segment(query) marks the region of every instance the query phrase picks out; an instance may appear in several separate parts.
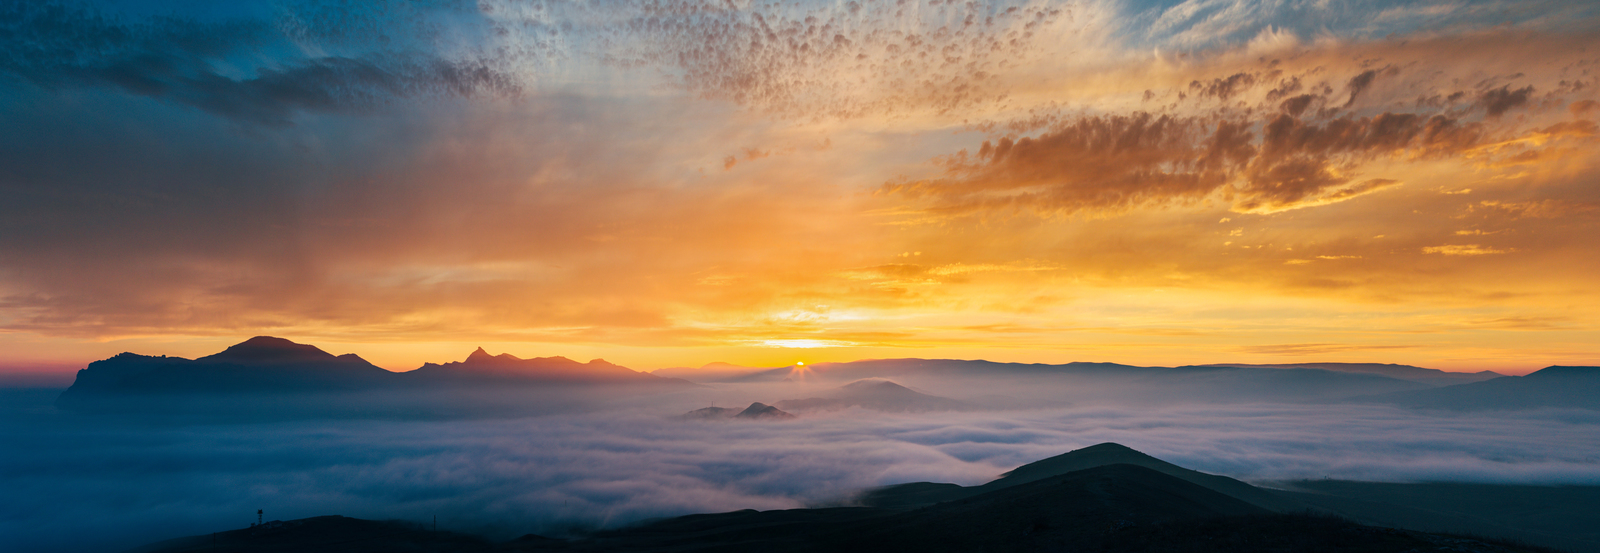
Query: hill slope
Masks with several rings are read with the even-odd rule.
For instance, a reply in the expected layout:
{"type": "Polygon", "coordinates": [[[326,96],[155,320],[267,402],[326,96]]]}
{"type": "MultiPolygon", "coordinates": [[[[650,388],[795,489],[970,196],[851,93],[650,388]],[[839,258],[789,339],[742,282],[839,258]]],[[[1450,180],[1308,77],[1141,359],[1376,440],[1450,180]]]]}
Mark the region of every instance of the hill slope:
{"type": "Polygon", "coordinates": [[[1227,477],[1203,473],[1174,465],[1119,444],[1107,442],[1084,448],[1021,466],[986,484],[972,487],[963,487],[950,484],[912,483],[870,490],[859,499],[867,506],[906,507],[961,499],[991,491],[1000,490],[1073,472],[1117,464],[1143,467],[1228,496],[1266,510],[1276,512],[1294,512],[1306,509],[1306,505],[1279,497],[1243,482],[1227,477]]]}
{"type": "MultiPolygon", "coordinates": [[[[1541,552],[1545,550],[1482,540],[1370,527],[1331,517],[1276,514],[1224,494],[1150,468],[1118,463],[1022,482],[957,500],[914,509],[834,508],[736,512],[683,516],[566,540],[530,535],[497,545],[456,534],[427,531],[413,525],[324,517],[160,542],[140,549],[138,553],[181,553],[218,550],[258,553],[299,551],[614,552],[735,552],[756,551],[786,553],[839,552],[998,552],[1071,551],[1109,553],[1140,552],[1357,552],[1380,553],[1467,551],[1486,553],[1541,552]]],[[[1125,456],[1125,452],[1102,447],[1094,455],[1125,456]]]]}

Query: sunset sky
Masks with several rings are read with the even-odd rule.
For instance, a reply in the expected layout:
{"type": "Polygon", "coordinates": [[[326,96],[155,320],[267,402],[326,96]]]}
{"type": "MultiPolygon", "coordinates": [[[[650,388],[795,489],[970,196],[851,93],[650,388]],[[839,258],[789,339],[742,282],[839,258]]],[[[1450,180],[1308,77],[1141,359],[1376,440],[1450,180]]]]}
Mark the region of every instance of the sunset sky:
{"type": "Polygon", "coordinates": [[[392,371],[463,358],[477,346],[519,356],[599,357],[642,370],[720,361],[763,366],[890,357],[967,358],[1027,362],[1106,361],[1133,364],[1379,362],[1521,374],[1547,365],[1600,363],[1600,3],[1577,1],[819,1],[129,2],[8,2],[0,11],[0,373],[63,375],[119,351],[199,357],[255,335],[273,335],[363,357],[392,371]]]}

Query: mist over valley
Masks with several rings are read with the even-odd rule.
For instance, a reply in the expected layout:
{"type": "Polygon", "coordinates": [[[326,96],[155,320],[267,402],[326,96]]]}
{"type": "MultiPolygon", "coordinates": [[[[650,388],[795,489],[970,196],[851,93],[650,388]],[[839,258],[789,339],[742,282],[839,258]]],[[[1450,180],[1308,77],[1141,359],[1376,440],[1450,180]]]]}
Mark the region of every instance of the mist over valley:
{"type": "MultiPolygon", "coordinates": [[[[1424,369],[1388,366],[1347,371],[1307,367],[1136,367],[1111,364],[1024,365],[966,361],[905,359],[712,372],[699,383],[691,370],[646,374],[602,362],[473,353],[463,360],[396,374],[287,340],[257,337],[212,356],[192,360],[124,355],[90,364],[69,390],[6,390],[4,484],[9,498],[1,531],[26,551],[119,549],[167,538],[242,527],[259,508],[278,521],[336,514],[359,519],[428,522],[438,517],[440,528],[499,541],[527,534],[574,539],[666,517],[706,513],[870,504],[870,489],[919,482],[979,486],[1019,466],[1095,444],[1114,442],[1185,468],[1281,489],[1316,489],[1316,482],[1456,483],[1489,486],[1600,486],[1600,409],[1591,401],[1525,408],[1553,390],[1509,384],[1555,377],[1585,397],[1600,368],[1556,368],[1554,376],[1471,375],[1469,383],[1400,378],[1424,369]],[[1517,403],[1437,405],[1452,389],[1478,400],[1500,380],[1517,403]],[[1408,406],[1416,396],[1435,403],[1408,406]]],[[[1505,523],[1495,529],[1519,536],[1519,526],[1505,523]]],[[[1343,517],[1361,512],[1343,504],[1343,517]]]]}

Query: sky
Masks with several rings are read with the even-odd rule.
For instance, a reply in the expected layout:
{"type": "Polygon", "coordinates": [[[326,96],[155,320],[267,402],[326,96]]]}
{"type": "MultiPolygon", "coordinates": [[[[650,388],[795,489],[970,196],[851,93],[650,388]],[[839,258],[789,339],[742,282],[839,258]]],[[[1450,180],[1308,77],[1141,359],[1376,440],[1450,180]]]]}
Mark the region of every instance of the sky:
{"type": "Polygon", "coordinates": [[[85,363],[124,351],[199,357],[256,335],[281,336],[398,370],[463,358],[477,346],[521,356],[599,357],[640,370],[723,361],[757,366],[899,357],[1166,365],[1225,362],[1386,362],[1520,374],[1552,364],[1596,364],[1600,356],[1600,128],[1600,5],[1589,2],[1118,1],[443,1],[17,2],[0,6],[0,291],[0,381],[67,379],[85,363]]]}

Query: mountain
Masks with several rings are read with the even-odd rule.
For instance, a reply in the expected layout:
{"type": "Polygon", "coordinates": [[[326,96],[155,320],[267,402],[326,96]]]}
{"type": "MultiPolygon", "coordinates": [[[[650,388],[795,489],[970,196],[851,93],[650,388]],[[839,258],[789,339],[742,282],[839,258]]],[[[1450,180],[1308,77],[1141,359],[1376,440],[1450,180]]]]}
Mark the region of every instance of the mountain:
{"type": "Polygon", "coordinates": [[[532,534],[497,544],[402,523],[382,523],[337,517],[319,517],[161,542],[136,550],[140,553],[175,553],[220,550],[262,553],[297,551],[452,551],[471,553],[498,551],[543,552],[729,552],[758,551],[780,553],[845,552],[1017,552],[1072,551],[1096,553],[1167,552],[1231,552],[1258,553],[1289,551],[1394,553],[1432,551],[1473,551],[1481,553],[1547,553],[1546,549],[1491,540],[1364,526],[1344,519],[1308,514],[1279,514],[1194,482],[1140,464],[1112,463],[1036,478],[1036,470],[1053,470],[1070,464],[1143,458],[1141,453],[1113,444],[1104,444],[1022,467],[1007,474],[1011,483],[954,500],[912,508],[843,507],[701,514],[649,521],[630,527],[592,532],[569,539],[552,539],[532,534]]]}
{"type": "Polygon", "coordinates": [[[633,384],[693,387],[693,384],[683,380],[663,377],[636,371],[598,359],[582,363],[560,356],[522,359],[506,353],[491,355],[480,346],[463,361],[440,364],[428,363],[415,370],[399,374],[405,381],[415,383],[464,385],[469,384],[499,385],[532,384],[633,384]]]}
{"type": "Polygon", "coordinates": [[[742,410],[735,408],[710,407],[694,410],[679,416],[678,419],[689,420],[729,420],[733,419],[750,420],[784,420],[796,418],[795,416],[779,409],[759,402],[755,402],[742,410]]]}
{"type": "Polygon", "coordinates": [[[375,366],[353,354],[334,356],[315,346],[260,335],[215,354],[193,359],[122,354],[90,364],[56,400],[57,408],[74,411],[131,413],[233,420],[268,420],[333,417],[386,418],[440,418],[531,415],[586,408],[609,399],[697,387],[691,382],[641,373],[597,359],[584,364],[561,357],[522,359],[506,354],[491,356],[480,347],[462,362],[431,364],[407,373],[394,373],[375,366]]]}
{"type": "Polygon", "coordinates": [[[911,483],[870,490],[858,500],[867,506],[887,506],[904,507],[956,500],[991,491],[1012,487],[1087,469],[1117,464],[1137,466],[1153,470],[1220,493],[1269,511],[1285,513],[1305,510],[1305,505],[1275,496],[1248,484],[1231,478],[1203,473],[1174,465],[1119,444],[1106,442],[1024,465],[1003,474],[1000,478],[979,486],[965,487],[948,484],[911,483]]]}
{"type": "Polygon", "coordinates": [[[734,416],[733,418],[753,420],[765,420],[774,419],[779,420],[796,418],[794,416],[775,407],[756,402],[752,404],[743,411],[734,416]]]}
{"type": "MultiPolygon", "coordinates": [[[[755,376],[779,369],[755,367],[748,367],[722,362],[712,362],[697,368],[683,367],[662,368],[649,372],[653,375],[670,378],[676,378],[699,383],[725,383],[748,382],[754,376],[758,381],[761,377],[755,376]]],[[[780,369],[787,372],[790,367],[785,367],[780,369]]]]}
{"type": "Polygon", "coordinates": [[[977,407],[957,400],[923,394],[887,380],[863,379],[827,392],[821,397],[778,401],[776,405],[786,410],[801,411],[835,410],[858,406],[879,411],[906,412],[971,410],[977,407]]]}
{"type": "Polygon", "coordinates": [[[728,408],[712,406],[691,411],[678,416],[677,418],[684,420],[712,420],[729,419],[742,412],[742,410],[737,408],[728,408]]]}
{"type": "Polygon", "coordinates": [[[1000,363],[978,360],[920,359],[883,359],[777,368],[747,374],[728,381],[747,382],[805,381],[814,383],[849,382],[865,379],[889,379],[914,385],[920,381],[936,382],[974,389],[1006,389],[997,403],[1015,405],[1138,401],[1223,403],[1232,402],[1331,402],[1359,396],[1425,389],[1434,385],[1372,373],[1316,368],[1276,368],[1241,366],[1204,366],[1158,367],[1082,362],[1055,364],[1000,363]]]}
{"type": "Polygon", "coordinates": [[[222,352],[192,360],[176,357],[155,357],[124,353],[105,360],[94,362],[79,372],[72,386],[59,397],[57,405],[68,409],[86,406],[97,398],[186,393],[247,394],[316,391],[354,391],[381,385],[393,374],[352,354],[335,356],[315,347],[279,338],[259,336],[228,348],[222,352]]]}
{"type": "Polygon", "coordinates": [[[1368,396],[1365,400],[1417,408],[1456,410],[1510,410],[1558,407],[1600,410],[1600,366],[1552,366],[1521,377],[1509,376],[1478,382],[1414,391],[1368,396]]]}
{"type": "Polygon", "coordinates": [[[290,521],[270,521],[258,526],[163,541],[134,549],[125,553],[175,553],[225,551],[240,553],[292,552],[301,553],[344,553],[354,551],[491,551],[493,543],[480,537],[456,533],[428,530],[420,524],[392,521],[375,521],[336,516],[320,516],[290,521]]]}
{"type": "Polygon", "coordinates": [[[1391,483],[1315,479],[1271,483],[1270,492],[1364,524],[1404,528],[1432,532],[1469,532],[1473,534],[1511,538],[1574,551],[1600,551],[1600,511],[1593,507],[1600,504],[1600,486],[1563,485],[1559,486],[1447,482],[1391,483]]]}
{"type": "Polygon", "coordinates": [[[1492,371],[1483,371],[1471,373],[1450,372],[1406,365],[1366,363],[1308,363],[1286,364],[1258,364],[1225,363],[1219,364],[1196,365],[1192,367],[1220,368],[1312,369],[1345,373],[1371,374],[1436,386],[1442,386],[1482,381],[1506,376],[1492,371]]]}

